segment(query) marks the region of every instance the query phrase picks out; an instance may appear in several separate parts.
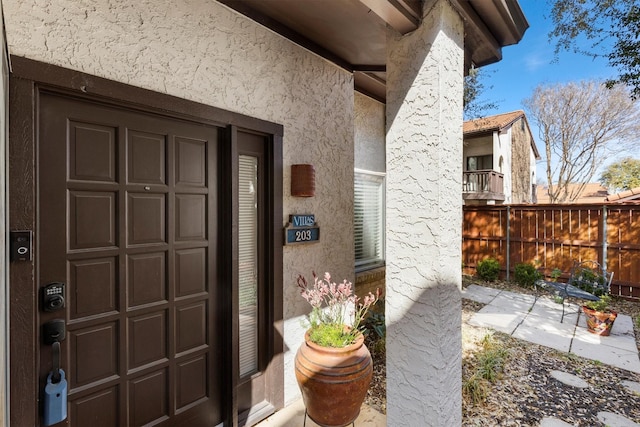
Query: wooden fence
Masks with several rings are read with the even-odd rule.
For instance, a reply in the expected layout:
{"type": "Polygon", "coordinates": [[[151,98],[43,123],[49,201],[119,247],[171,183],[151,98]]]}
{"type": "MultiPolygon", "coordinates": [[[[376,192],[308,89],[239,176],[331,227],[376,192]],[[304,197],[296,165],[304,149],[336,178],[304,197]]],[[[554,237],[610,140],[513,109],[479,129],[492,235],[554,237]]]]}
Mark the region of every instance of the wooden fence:
{"type": "Polygon", "coordinates": [[[640,299],[640,203],[625,204],[534,205],[486,206],[464,206],[463,217],[462,259],[467,272],[474,272],[478,262],[489,257],[497,258],[507,278],[512,277],[514,266],[519,263],[530,263],[542,269],[547,277],[556,268],[563,272],[559,280],[567,279],[573,261],[596,260],[608,270],[614,272],[611,294],[634,299],[640,299]]]}

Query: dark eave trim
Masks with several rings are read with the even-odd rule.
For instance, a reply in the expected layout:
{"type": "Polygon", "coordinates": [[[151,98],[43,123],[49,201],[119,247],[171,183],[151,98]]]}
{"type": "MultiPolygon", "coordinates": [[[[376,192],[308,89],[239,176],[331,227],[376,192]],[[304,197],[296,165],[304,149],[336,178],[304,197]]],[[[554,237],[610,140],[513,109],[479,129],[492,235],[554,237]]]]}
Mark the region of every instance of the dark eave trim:
{"type": "Polygon", "coordinates": [[[358,71],[365,72],[386,72],[386,65],[369,65],[359,64],[357,65],[353,65],[353,70],[354,72],[358,71]]]}
{"type": "Polygon", "coordinates": [[[374,74],[363,72],[354,72],[354,86],[355,90],[379,102],[386,104],[386,82],[382,79],[374,74]]]}
{"type": "Polygon", "coordinates": [[[499,7],[500,0],[494,0],[494,3],[506,22],[508,26],[515,43],[518,43],[522,38],[525,31],[529,28],[529,24],[524,13],[517,0],[507,0],[505,1],[509,14],[505,17],[505,10],[499,7]]]}
{"type": "Polygon", "coordinates": [[[458,11],[465,22],[465,27],[466,31],[472,30],[478,37],[482,39],[491,52],[494,58],[489,60],[476,60],[471,57],[471,62],[478,67],[500,61],[502,58],[501,46],[492,33],[486,26],[481,18],[470,5],[468,1],[462,0],[452,1],[453,6],[458,11]]]}
{"type": "Polygon", "coordinates": [[[359,0],[389,25],[401,34],[405,34],[418,28],[421,17],[421,5],[419,1],[415,0],[359,0]]]}
{"type": "Polygon", "coordinates": [[[253,9],[240,0],[217,0],[218,2],[247,17],[266,27],[296,44],[332,62],[345,70],[352,72],[354,67],[348,62],[288,27],[253,9]]]}

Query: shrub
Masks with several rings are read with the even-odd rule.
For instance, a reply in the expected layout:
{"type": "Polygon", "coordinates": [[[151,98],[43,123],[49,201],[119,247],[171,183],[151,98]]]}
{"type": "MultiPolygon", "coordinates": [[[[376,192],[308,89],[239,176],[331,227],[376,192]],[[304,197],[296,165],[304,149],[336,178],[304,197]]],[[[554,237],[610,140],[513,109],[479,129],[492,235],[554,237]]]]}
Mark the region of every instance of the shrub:
{"type": "Polygon", "coordinates": [[[541,274],[533,265],[526,263],[521,263],[516,265],[514,270],[515,282],[519,285],[523,287],[528,288],[532,287],[536,281],[542,278],[541,274]]]}
{"type": "Polygon", "coordinates": [[[491,334],[486,334],[479,344],[481,348],[463,367],[463,386],[462,384],[463,395],[470,400],[473,406],[484,402],[491,391],[491,384],[496,382],[502,373],[509,354],[509,353],[502,343],[496,342],[491,334]]]}
{"type": "Polygon", "coordinates": [[[470,399],[473,405],[477,405],[486,401],[486,399],[490,391],[490,387],[487,380],[484,380],[477,375],[473,375],[463,381],[462,388],[463,393],[470,399]]]}
{"type": "Polygon", "coordinates": [[[384,339],[386,335],[385,315],[374,311],[370,311],[363,321],[361,328],[366,336],[372,333],[376,335],[378,339],[384,339]]]}
{"type": "Polygon", "coordinates": [[[492,258],[488,258],[477,263],[476,271],[479,278],[485,281],[494,281],[498,279],[500,268],[498,261],[492,258]]]}

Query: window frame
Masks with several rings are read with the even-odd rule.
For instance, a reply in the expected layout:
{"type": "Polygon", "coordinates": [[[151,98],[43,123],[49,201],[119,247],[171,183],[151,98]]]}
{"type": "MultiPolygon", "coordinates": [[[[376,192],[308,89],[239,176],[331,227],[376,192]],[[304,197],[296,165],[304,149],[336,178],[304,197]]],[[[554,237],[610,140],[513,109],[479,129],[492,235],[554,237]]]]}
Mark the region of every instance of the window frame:
{"type": "Polygon", "coordinates": [[[466,158],[466,171],[494,170],[493,169],[493,154],[488,154],[484,155],[480,155],[468,156],[466,158]],[[487,159],[490,159],[490,163],[491,163],[490,167],[486,168],[482,168],[476,167],[476,169],[471,169],[470,166],[470,160],[475,158],[476,164],[477,165],[481,164],[480,163],[484,164],[487,159]]]}
{"type": "MultiPolygon", "coordinates": [[[[386,227],[386,173],[378,172],[355,168],[354,173],[354,249],[355,272],[360,272],[384,266],[386,257],[385,249],[386,227]],[[379,234],[375,237],[378,239],[376,254],[372,257],[362,258],[359,261],[356,248],[358,239],[357,232],[358,225],[356,205],[357,201],[358,182],[358,178],[376,183],[378,195],[377,206],[377,211],[373,214],[378,217],[379,234]]],[[[365,238],[364,232],[360,238],[363,242],[365,238]]]]}

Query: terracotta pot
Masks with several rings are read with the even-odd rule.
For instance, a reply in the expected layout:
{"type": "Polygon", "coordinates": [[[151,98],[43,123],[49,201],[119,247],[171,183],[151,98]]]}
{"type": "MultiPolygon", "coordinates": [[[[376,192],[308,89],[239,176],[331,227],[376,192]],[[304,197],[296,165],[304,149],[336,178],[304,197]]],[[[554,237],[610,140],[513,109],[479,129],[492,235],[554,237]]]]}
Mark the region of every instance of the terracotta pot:
{"type": "Polygon", "coordinates": [[[585,316],[588,329],[589,332],[602,336],[609,336],[612,327],[617,316],[617,312],[609,311],[611,312],[602,312],[593,310],[585,306],[581,306],[585,316]]]}
{"type": "Polygon", "coordinates": [[[354,344],[341,348],[323,347],[311,342],[308,330],[305,336],[305,341],[298,350],[295,360],[295,373],[302,395],[308,416],[316,423],[324,427],[341,427],[352,423],[358,416],[372,378],[373,370],[371,354],[364,344],[364,335],[359,334],[354,344]]]}

